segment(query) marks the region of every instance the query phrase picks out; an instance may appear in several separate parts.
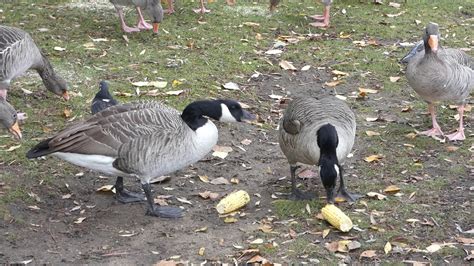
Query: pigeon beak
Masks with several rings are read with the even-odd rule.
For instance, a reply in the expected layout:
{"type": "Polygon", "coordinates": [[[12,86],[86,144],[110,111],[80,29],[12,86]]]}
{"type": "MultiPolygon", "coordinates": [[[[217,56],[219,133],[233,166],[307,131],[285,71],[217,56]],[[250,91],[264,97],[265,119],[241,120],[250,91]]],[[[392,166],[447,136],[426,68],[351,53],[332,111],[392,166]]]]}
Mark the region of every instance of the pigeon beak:
{"type": "Polygon", "coordinates": [[[438,48],[438,36],[436,35],[430,35],[429,38],[428,43],[430,47],[433,52],[437,52],[438,48]]]}
{"type": "Polygon", "coordinates": [[[160,23],[155,22],[154,24],[153,22],[153,31],[154,33],[158,33],[160,23]]]}
{"type": "Polygon", "coordinates": [[[21,131],[19,127],[18,122],[15,122],[9,129],[10,133],[12,133],[17,140],[21,140],[22,138],[22,136],[21,131]]]}
{"type": "Polygon", "coordinates": [[[67,102],[70,98],[70,97],[67,91],[64,91],[62,95],[62,96],[67,102]]]}

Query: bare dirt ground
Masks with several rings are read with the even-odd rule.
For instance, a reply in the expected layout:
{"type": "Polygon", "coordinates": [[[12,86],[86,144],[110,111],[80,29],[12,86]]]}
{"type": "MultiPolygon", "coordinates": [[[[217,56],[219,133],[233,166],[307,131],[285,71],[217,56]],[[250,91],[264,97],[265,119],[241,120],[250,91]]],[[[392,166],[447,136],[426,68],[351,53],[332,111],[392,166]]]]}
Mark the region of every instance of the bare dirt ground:
{"type": "MultiPolygon", "coordinates": [[[[326,223],[316,218],[317,209],[324,205],[324,198],[310,203],[313,213],[309,215],[304,204],[296,208],[295,214],[274,202],[284,197],[289,185],[289,167],[277,144],[276,126],[281,106],[267,95],[285,95],[288,91],[290,95],[318,96],[334,93],[332,89],[326,89],[321,85],[330,79],[330,74],[312,69],[306,72],[262,75],[247,88],[254,89],[257,95],[256,102],[247,102],[253,112],[272,125],[271,129],[248,124],[219,124],[220,136],[219,145],[231,146],[234,150],[223,160],[210,155],[194,165],[172,175],[171,180],[154,186],[155,193],[173,196],[167,200],[169,204],[182,206],[185,210],[185,217],[176,221],[145,216],[145,204],[124,205],[115,201],[111,193],[95,191],[102,185],[114,183],[114,177],[102,178],[96,173],[85,171],[83,176],[51,174],[58,180],[54,186],[37,184],[29,189],[37,195],[41,195],[41,201],[33,203],[42,210],[36,211],[23,204],[10,204],[10,214],[1,221],[2,236],[1,241],[0,262],[5,263],[33,260],[34,264],[152,264],[164,260],[186,261],[193,262],[244,262],[252,256],[241,256],[243,249],[260,246],[249,244],[257,239],[264,238],[264,247],[260,248],[263,257],[274,262],[304,261],[310,262],[339,260],[346,263],[358,261],[358,253],[335,256],[324,248],[324,244],[343,237],[356,239],[360,241],[373,239],[372,233],[353,231],[347,234],[331,233],[326,240],[322,238],[320,229],[330,228],[326,223]],[[225,223],[214,209],[216,202],[202,198],[197,194],[208,190],[223,195],[238,189],[246,190],[251,196],[251,201],[237,216],[236,223],[225,223]],[[239,179],[239,184],[216,185],[202,182],[197,175],[206,175],[211,179],[222,177],[239,179]],[[193,205],[178,202],[176,197],[188,199],[193,205]],[[261,228],[266,223],[272,230],[263,233],[261,228]],[[252,141],[249,146],[240,143],[244,138],[252,141]],[[73,223],[81,217],[86,217],[81,223],[73,223]],[[203,256],[197,253],[204,247],[203,256]]],[[[354,148],[354,156],[346,162],[346,179],[350,190],[363,194],[368,192],[367,183],[384,182],[383,166],[372,164],[373,172],[357,166],[364,163],[362,159],[371,144],[360,136],[354,148]]],[[[470,186],[473,175],[472,170],[463,178],[449,178],[449,186],[424,194],[426,203],[435,200],[438,211],[452,214],[472,195],[472,191],[458,190],[470,186]]],[[[431,230],[421,227],[404,231],[392,226],[394,237],[405,239],[409,242],[416,241],[416,236],[431,230]]],[[[371,105],[375,104],[380,116],[384,116],[386,110],[399,104],[395,99],[382,102],[371,101],[371,105]]],[[[318,177],[301,181],[308,190],[324,193],[318,177]]],[[[402,251],[388,260],[395,261],[417,258],[424,261],[422,253],[417,255],[402,251]]],[[[469,215],[462,218],[458,216],[454,219],[463,228],[469,229],[473,220],[469,215]]],[[[434,177],[443,175],[444,169],[426,167],[424,174],[434,177]]],[[[351,206],[346,203],[341,205],[350,215],[361,206],[360,202],[351,206]]],[[[140,191],[139,183],[128,179],[125,185],[133,190],[140,191]]],[[[358,116],[359,136],[367,127],[362,117],[358,116]]],[[[339,94],[347,94],[352,88],[348,85],[337,89],[339,94]]],[[[54,167],[64,167],[66,163],[50,158],[54,167]]],[[[450,223],[448,228],[435,228],[441,230],[456,231],[454,223],[450,223]]],[[[356,110],[365,104],[351,101],[350,105],[356,110]]],[[[360,219],[354,221],[364,230],[370,230],[370,226],[362,226],[360,219]]],[[[456,262],[462,262],[462,256],[448,257],[456,262]]],[[[83,169],[71,167],[71,173],[81,173],[83,169]]],[[[469,202],[464,211],[471,212],[469,202]]],[[[395,203],[394,208],[402,207],[395,203]]]]}

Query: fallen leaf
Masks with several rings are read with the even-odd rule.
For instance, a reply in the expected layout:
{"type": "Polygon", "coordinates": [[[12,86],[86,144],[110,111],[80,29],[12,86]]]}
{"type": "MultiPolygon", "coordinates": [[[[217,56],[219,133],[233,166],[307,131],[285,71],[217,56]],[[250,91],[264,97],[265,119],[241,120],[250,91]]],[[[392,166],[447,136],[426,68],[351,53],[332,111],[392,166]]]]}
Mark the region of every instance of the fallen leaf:
{"type": "Polygon", "coordinates": [[[335,95],[335,97],[341,100],[346,101],[347,99],[347,97],[345,96],[339,95],[335,95]]]}
{"type": "Polygon", "coordinates": [[[245,139],[240,142],[242,145],[246,145],[246,146],[251,144],[252,142],[253,141],[249,139],[245,139]]]}
{"type": "Polygon", "coordinates": [[[78,224],[82,223],[86,218],[87,217],[80,217],[76,219],[73,223],[78,224]]]}
{"type": "Polygon", "coordinates": [[[251,22],[244,22],[243,25],[253,27],[259,27],[260,25],[259,23],[251,22]]]}
{"type": "Polygon", "coordinates": [[[279,66],[284,69],[287,70],[295,70],[293,71],[297,70],[296,67],[293,66],[291,62],[285,60],[281,60],[283,61],[280,61],[279,66]]]}
{"type": "Polygon", "coordinates": [[[387,242],[384,247],[384,250],[385,254],[391,253],[389,252],[392,250],[392,246],[390,242],[387,242]]]}
{"type": "Polygon", "coordinates": [[[209,199],[214,200],[218,198],[220,194],[208,191],[204,191],[206,192],[200,192],[199,195],[204,199],[209,199]]]}
{"type": "Polygon", "coordinates": [[[322,237],[323,239],[327,237],[329,235],[330,231],[330,229],[324,229],[322,233],[322,237]]]}
{"type": "Polygon", "coordinates": [[[379,132],[371,131],[365,131],[366,134],[368,134],[366,135],[370,137],[375,136],[380,136],[380,133],[379,132]]]}
{"type": "Polygon", "coordinates": [[[276,95],[272,93],[272,94],[268,96],[272,99],[274,99],[281,100],[279,99],[283,98],[283,96],[277,95],[276,95]]]}
{"type": "Polygon", "coordinates": [[[397,17],[405,13],[407,11],[402,11],[402,12],[394,14],[386,14],[384,15],[390,18],[397,17]]]}
{"type": "Polygon", "coordinates": [[[66,118],[70,118],[71,116],[72,111],[69,109],[65,108],[63,111],[63,116],[66,118]]]}
{"type": "Polygon", "coordinates": [[[13,151],[21,147],[21,144],[17,145],[11,146],[7,149],[6,149],[2,151],[9,152],[13,151]]]}
{"type": "Polygon", "coordinates": [[[331,72],[335,75],[340,76],[349,76],[349,75],[348,73],[336,70],[334,70],[331,72]]]}
{"type": "Polygon", "coordinates": [[[372,258],[377,256],[376,251],[374,250],[365,250],[367,251],[363,251],[360,255],[360,258],[372,258]]]}
{"type": "Polygon", "coordinates": [[[115,193],[115,190],[114,185],[105,185],[97,189],[95,190],[97,191],[106,192],[113,191],[111,192],[115,193]]]}
{"type": "Polygon", "coordinates": [[[134,86],[139,87],[148,87],[165,88],[167,85],[167,81],[141,81],[139,82],[134,82],[130,83],[134,86]]]}
{"type": "Polygon", "coordinates": [[[336,80],[338,81],[327,82],[326,81],[324,85],[328,86],[329,87],[334,87],[338,85],[344,81],[341,80],[336,80]]]}
{"type": "Polygon", "coordinates": [[[258,238],[250,242],[250,244],[255,245],[259,245],[264,243],[264,240],[260,238],[258,238]]]}
{"type": "Polygon", "coordinates": [[[224,223],[234,223],[238,221],[235,217],[227,217],[224,219],[224,223]]]}
{"type": "Polygon", "coordinates": [[[259,227],[259,228],[262,232],[267,233],[273,232],[272,231],[272,226],[267,224],[264,224],[259,227]]]}
{"type": "Polygon", "coordinates": [[[192,205],[192,202],[191,202],[185,198],[176,197],[176,198],[179,202],[187,204],[192,205]]]}
{"type": "Polygon", "coordinates": [[[183,93],[185,91],[183,90],[176,90],[174,91],[168,91],[164,93],[167,95],[177,96],[183,93]]]}
{"type": "Polygon", "coordinates": [[[408,112],[412,111],[412,106],[405,106],[407,107],[403,107],[401,110],[401,112],[408,112]]]}
{"type": "Polygon", "coordinates": [[[230,182],[234,184],[239,184],[240,180],[236,178],[232,178],[231,177],[230,182]]]}
{"type": "Polygon", "coordinates": [[[453,152],[459,149],[459,147],[453,146],[447,146],[446,149],[448,152],[453,152]]]}
{"type": "Polygon", "coordinates": [[[207,232],[208,228],[206,225],[205,227],[199,228],[193,231],[196,232],[207,232]]]}
{"type": "Polygon", "coordinates": [[[216,178],[210,181],[211,184],[216,185],[225,185],[230,184],[228,180],[223,177],[219,177],[217,178],[216,178]]]}
{"type": "Polygon", "coordinates": [[[28,94],[32,94],[32,91],[22,88],[21,88],[23,92],[24,93],[28,95],[28,94]]]}
{"type": "Polygon", "coordinates": [[[371,89],[361,88],[362,87],[358,88],[359,92],[369,94],[369,93],[372,94],[378,93],[378,90],[371,89]]]}
{"type": "Polygon", "coordinates": [[[204,256],[205,251],[205,247],[201,247],[198,252],[198,255],[203,256],[204,256]]]}
{"type": "Polygon", "coordinates": [[[224,159],[228,156],[228,152],[216,151],[212,153],[212,156],[218,157],[222,159],[224,159]]]}
{"type": "Polygon", "coordinates": [[[368,117],[367,116],[366,121],[371,122],[377,121],[378,119],[378,117],[368,117]]]}
{"type": "Polygon", "coordinates": [[[325,243],[325,248],[329,250],[329,251],[334,253],[334,252],[338,251],[338,245],[339,247],[338,241],[333,241],[335,242],[325,243]]]}
{"type": "Polygon", "coordinates": [[[158,183],[166,181],[172,178],[170,177],[172,176],[158,176],[160,177],[155,177],[150,179],[149,182],[149,183],[153,184],[154,183],[158,183]]]}
{"type": "Polygon", "coordinates": [[[391,80],[389,81],[394,82],[396,82],[401,78],[397,76],[393,77],[392,76],[388,78],[391,80]]]}
{"type": "Polygon", "coordinates": [[[39,210],[41,209],[37,206],[35,205],[26,206],[30,209],[33,210],[39,210]]]}
{"type": "Polygon", "coordinates": [[[209,183],[209,177],[206,175],[200,175],[198,176],[201,181],[205,183],[209,183]]]}
{"type": "Polygon", "coordinates": [[[401,7],[401,4],[393,2],[389,2],[389,4],[388,5],[392,7],[399,8],[401,7]]]}
{"type": "Polygon", "coordinates": [[[472,238],[456,237],[456,240],[461,243],[467,245],[469,245],[474,244],[474,239],[472,238]]]}
{"type": "Polygon", "coordinates": [[[72,194],[68,193],[69,194],[62,195],[62,197],[60,198],[64,199],[68,199],[72,197],[72,194]]]}
{"type": "Polygon", "coordinates": [[[240,90],[239,85],[233,82],[229,82],[224,84],[221,86],[225,89],[232,90],[240,90]]]}
{"type": "Polygon", "coordinates": [[[400,188],[394,185],[390,185],[384,189],[384,192],[390,194],[394,194],[400,191],[400,188]]]}
{"type": "Polygon", "coordinates": [[[266,50],[265,54],[270,55],[278,55],[283,53],[283,51],[279,49],[271,49],[267,51],[266,50]]]}
{"type": "Polygon", "coordinates": [[[215,145],[212,149],[213,151],[220,152],[226,152],[228,153],[233,151],[232,147],[227,146],[223,146],[215,145]]]}
{"type": "Polygon", "coordinates": [[[367,196],[372,198],[376,197],[379,200],[383,200],[387,198],[388,197],[384,195],[376,192],[369,192],[368,191],[367,196]]]}
{"type": "Polygon", "coordinates": [[[301,70],[302,71],[306,71],[310,69],[312,67],[310,65],[306,65],[302,67],[301,70]]]}
{"type": "Polygon", "coordinates": [[[376,162],[383,158],[384,157],[380,154],[375,154],[377,155],[371,155],[363,159],[365,160],[363,161],[370,162],[368,163],[372,162],[376,162]]]}
{"type": "Polygon", "coordinates": [[[57,51],[65,51],[66,49],[66,48],[55,46],[53,49],[57,51]]]}

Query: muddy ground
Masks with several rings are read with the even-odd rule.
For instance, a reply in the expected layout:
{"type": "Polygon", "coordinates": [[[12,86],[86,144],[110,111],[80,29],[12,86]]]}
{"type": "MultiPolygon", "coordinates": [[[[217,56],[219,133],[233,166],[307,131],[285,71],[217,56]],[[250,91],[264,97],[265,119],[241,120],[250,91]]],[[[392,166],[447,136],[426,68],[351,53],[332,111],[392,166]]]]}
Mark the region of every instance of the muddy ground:
{"type": "MultiPolygon", "coordinates": [[[[167,200],[169,204],[182,206],[186,212],[182,219],[170,220],[145,216],[145,204],[132,204],[126,205],[116,202],[111,192],[95,192],[100,186],[114,183],[114,177],[101,177],[96,173],[69,166],[65,163],[53,158],[37,162],[51,164],[51,174],[56,178],[55,185],[36,184],[30,188],[41,200],[32,204],[38,206],[40,210],[33,210],[23,203],[9,205],[10,214],[1,221],[2,236],[1,241],[0,262],[5,263],[33,260],[34,264],[58,264],[62,263],[85,264],[152,264],[164,260],[188,261],[192,262],[215,261],[223,262],[244,261],[250,257],[240,257],[242,250],[253,246],[248,244],[258,238],[264,238],[266,247],[262,249],[262,256],[274,262],[304,261],[308,262],[327,261],[354,262],[358,260],[357,254],[335,256],[324,248],[324,243],[350,236],[358,238],[360,242],[373,238],[371,234],[352,231],[348,234],[332,233],[324,240],[319,230],[331,227],[316,217],[317,209],[324,205],[324,199],[315,200],[310,204],[314,213],[304,216],[279,210],[276,198],[284,198],[289,188],[289,167],[277,144],[278,109],[285,107],[267,95],[292,95],[317,97],[334,93],[331,88],[324,88],[323,84],[331,78],[328,70],[313,70],[294,74],[286,72],[261,75],[243,88],[256,91],[258,101],[246,102],[266,123],[267,128],[248,124],[219,124],[220,137],[219,145],[232,146],[234,150],[223,160],[209,155],[201,161],[172,175],[170,180],[153,186],[156,194],[173,196],[167,200]],[[246,190],[251,196],[251,202],[238,214],[236,223],[226,223],[216,214],[214,201],[202,199],[197,193],[208,190],[223,195],[238,189],[246,190]],[[222,177],[227,179],[238,178],[239,184],[215,185],[202,182],[197,175],[206,175],[211,179],[222,177]],[[70,167],[69,175],[55,175],[54,167],[70,167]],[[264,223],[272,225],[272,232],[265,234],[259,229],[264,223]],[[179,202],[175,197],[186,198],[192,205],[179,202]],[[244,138],[252,141],[249,146],[240,143],[244,138]],[[73,223],[80,217],[86,217],[80,224],[73,223]],[[304,239],[303,244],[293,245],[299,238],[304,239]],[[201,248],[206,248],[202,256],[197,253],[201,248]],[[196,232],[205,227],[205,232],[196,232]]],[[[376,164],[369,166],[375,170],[370,172],[358,165],[366,164],[362,159],[373,144],[360,136],[369,127],[363,117],[358,115],[358,136],[354,149],[354,156],[346,161],[346,176],[348,187],[351,191],[363,194],[368,192],[367,184],[391,183],[383,174],[384,167],[376,164]]],[[[435,206],[439,211],[451,213],[473,193],[464,189],[472,185],[472,168],[465,178],[449,178],[450,185],[439,191],[432,191],[425,194],[424,202],[436,201],[435,206]]],[[[400,106],[399,100],[387,96],[385,101],[361,100],[348,99],[356,114],[359,107],[368,104],[379,112],[379,117],[389,117],[392,106],[400,106]]],[[[306,189],[318,192],[323,195],[324,191],[319,178],[300,180],[306,189]]],[[[423,254],[401,253],[388,260],[417,259],[424,260],[423,254]]],[[[447,171],[427,165],[422,173],[434,177],[442,175],[447,171]]],[[[350,215],[362,205],[342,203],[341,207],[350,215]]],[[[472,217],[466,217],[458,220],[460,227],[469,229],[472,224],[472,217]]],[[[427,230],[420,226],[416,232],[400,231],[401,237],[408,238],[413,234],[421,234],[427,230]]],[[[140,191],[139,181],[126,180],[126,186],[136,191],[140,191]]],[[[350,95],[351,85],[346,85],[338,89],[339,94],[350,95]]],[[[408,122],[388,119],[380,124],[405,124],[408,122]]],[[[295,211],[300,214],[306,212],[304,203],[295,211]]],[[[2,165],[3,170],[14,171],[15,166],[2,165]]],[[[455,224],[451,223],[445,230],[456,232],[455,224]]],[[[467,135],[473,134],[468,120],[467,135]]],[[[463,256],[456,256],[454,260],[461,263],[463,256]]],[[[468,203],[463,212],[472,209],[468,203]]],[[[389,154],[391,150],[384,150],[383,154],[389,154]]],[[[434,145],[438,145],[436,140],[430,140],[434,145]]],[[[395,203],[394,208],[403,208],[395,203]]],[[[23,185],[20,179],[16,185],[23,185]]],[[[428,158],[431,164],[436,162],[428,158]]],[[[397,231],[402,228],[392,228],[397,231]]]]}

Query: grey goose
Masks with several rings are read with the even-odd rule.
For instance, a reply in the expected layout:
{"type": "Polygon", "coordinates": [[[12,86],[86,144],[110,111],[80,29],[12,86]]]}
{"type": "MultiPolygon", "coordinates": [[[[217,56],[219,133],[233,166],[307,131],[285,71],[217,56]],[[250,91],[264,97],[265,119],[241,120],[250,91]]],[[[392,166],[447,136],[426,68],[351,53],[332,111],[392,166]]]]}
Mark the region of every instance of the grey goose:
{"type": "MultiPolygon", "coordinates": [[[[309,17],[317,21],[309,24],[312,26],[315,27],[328,27],[330,22],[330,8],[333,1],[331,0],[321,0],[321,2],[324,6],[324,8],[323,15],[314,15],[309,17]]],[[[280,1],[281,0],[270,0],[270,11],[273,12],[280,1]]]]}
{"type": "Polygon", "coordinates": [[[0,25],[0,97],[6,99],[9,87],[12,80],[22,74],[29,69],[35,69],[41,77],[44,84],[47,89],[52,92],[63,97],[68,101],[69,97],[67,91],[66,83],[61,77],[57,75],[49,61],[41,51],[28,33],[18,28],[0,25]]]}
{"type": "Polygon", "coordinates": [[[96,94],[92,102],[91,109],[91,114],[95,114],[107,108],[118,104],[117,100],[115,100],[111,94],[110,95],[108,83],[105,81],[101,81],[99,84],[99,90],[96,94]]]}
{"type": "Polygon", "coordinates": [[[210,118],[223,122],[239,122],[254,118],[251,114],[241,108],[240,103],[230,100],[205,100],[194,102],[188,105],[181,114],[176,110],[157,102],[143,102],[129,103],[113,106],[97,113],[88,119],[63,130],[54,136],[39,143],[26,154],[29,159],[50,154],[76,165],[106,174],[118,176],[116,183],[116,197],[123,202],[130,202],[143,200],[143,198],[123,190],[123,177],[139,177],[148,203],[147,214],[161,217],[176,218],[181,216],[181,209],[165,206],[159,207],[154,205],[154,201],[149,181],[153,178],[168,174],[185,167],[196,162],[205,156],[218,141],[218,130],[210,118]]]}
{"type": "Polygon", "coordinates": [[[163,9],[160,0],[109,0],[115,7],[120,20],[121,26],[123,31],[128,33],[133,32],[137,32],[141,30],[146,30],[153,29],[154,33],[158,33],[160,23],[162,22],[163,16],[163,9]],[[136,27],[131,27],[127,26],[124,19],[123,6],[135,6],[138,16],[138,23],[136,27]],[[141,9],[147,10],[151,17],[153,26],[147,23],[144,19],[142,14],[141,9]]]}
{"type": "Polygon", "coordinates": [[[428,104],[428,108],[431,115],[433,128],[429,130],[421,132],[420,134],[431,136],[445,136],[436,119],[435,108],[435,103],[442,101],[452,102],[458,104],[458,112],[460,116],[458,130],[453,133],[446,136],[450,140],[465,140],[463,121],[464,106],[474,86],[474,61],[469,55],[460,50],[448,48],[444,49],[439,46],[439,26],[435,23],[430,23],[426,26],[423,38],[424,50],[417,53],[411,58],[407,66],[406,75],[409,84],[428,104]]]}
{"type": "Polygon", "coordinates": [[[6,100],[1,97],[0,98],[0,124],[10,132],[15,138],[19,139],[23,138],[22,137],[21,131],[18,124],[18,120],[20,120],[20,118],[15,110],[6,100]]]}
{"type": "Polygon", "coordinates": [[[296,188],[296,171],[298,167],[297,163],[319,166],[319,174],[326,191],[328,202],[333,203],[336,197],[335,190],[337,178],[340,177],[339,195],[353,202],[356,198],[347,191],[344,184],[342,164],[351,150],[355,141],[356,124],[354,114],[345,102],[334,97],[327,97],[319,99],[305,97],[296,98],[290,102],[280,122],[279,131],[279,144],[290,165],[292,189],[291,199],[308,199],[314,197],[302,192],[296,188]]]}

